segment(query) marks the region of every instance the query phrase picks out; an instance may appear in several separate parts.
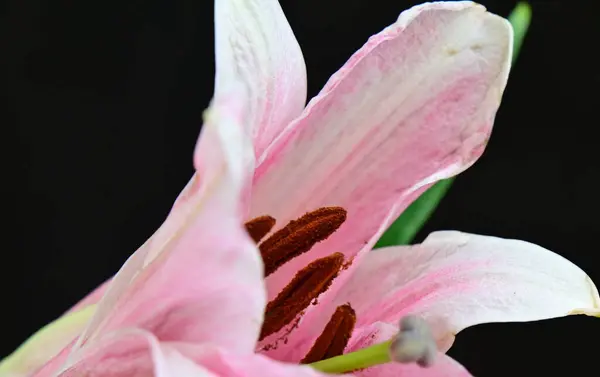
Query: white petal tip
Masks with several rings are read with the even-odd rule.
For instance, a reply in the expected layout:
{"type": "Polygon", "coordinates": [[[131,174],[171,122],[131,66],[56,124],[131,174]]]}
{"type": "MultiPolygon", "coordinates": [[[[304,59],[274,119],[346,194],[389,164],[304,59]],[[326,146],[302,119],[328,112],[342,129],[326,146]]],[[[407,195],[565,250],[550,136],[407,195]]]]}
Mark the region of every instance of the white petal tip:
{"type": "Polygon", "coordinates": [[[567,315],[585,315],[600,318],[600,297],[597,288],[592,280],[588,275],[585,278],[587,284],[589,288],[590,298],[590,307],[586,308],[579,308],[571,310],[567,315]]]}
{"type": "Polygon", "coordinates": [[[569,312],[567,315],[585,315],[600,318],[600,309],[575,309],[569,312]]]}

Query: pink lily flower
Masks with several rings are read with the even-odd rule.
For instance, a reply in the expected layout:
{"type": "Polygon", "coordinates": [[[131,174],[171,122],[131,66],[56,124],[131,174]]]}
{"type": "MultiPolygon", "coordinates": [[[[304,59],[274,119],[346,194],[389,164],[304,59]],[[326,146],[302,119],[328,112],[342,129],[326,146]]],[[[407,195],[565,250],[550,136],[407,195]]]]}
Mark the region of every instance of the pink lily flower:
{"type": "Polygon", "coordinates": [[[214,97],[193,157],[197,173],[183,191],[162,227],[131,256],[114,278],[74,308],[75,312],[97,302],[97,308],[76,339],[63,339],[63,349],[32,375],[36,377],[93,375],[105,377],[136,376],[322,376],[307,364],[356,351],[393,339],[391,351],[394,361],[355,372],[362,376],[469,376],[462,366],[444,354],[460,330],[480,323],[537,320],[575,314],[600,315],[600,297],[590,278],[574,264],[543,248],[526,242],[449,231],[432,233],[421,245],[370,250],[388,225],[420,194],[437,181],[464,171],[483,153],[510,69],[512,31],[507,21],[470,2],[427,3],[403,12],[395,23],[373,37],[331,78],[322,91],[304,108],[306,80],[302,54],[277,0],[220,0],[215,2],[216,50],[217,71],[214,97]],[[427,324],[412,322],[417,317],[427,324]]]}

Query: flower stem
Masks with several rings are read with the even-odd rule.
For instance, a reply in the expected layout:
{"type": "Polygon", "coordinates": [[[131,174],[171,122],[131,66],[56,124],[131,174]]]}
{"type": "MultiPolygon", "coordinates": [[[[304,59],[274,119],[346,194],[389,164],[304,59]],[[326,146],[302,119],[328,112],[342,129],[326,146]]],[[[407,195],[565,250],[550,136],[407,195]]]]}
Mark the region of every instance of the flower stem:
{"type": "Polygon", "coordinates": [[[387,341],[350,353],[334,357],[309,364],[308,365],[321,372],[337,374],[342,373],[349,372],[373,366],[390,362],[389,349],[392,341],[387,341]]]}
{"type": "Polygon", "coordinates": [[[531,8],[528,3],[524,2],[519,2],[511,13],[508,17],[508,19],[512,26],[514,31],[513,42],[513,63],[518,55],[524,39],[528,29],[531,22],[532,13],[531,8]]]}

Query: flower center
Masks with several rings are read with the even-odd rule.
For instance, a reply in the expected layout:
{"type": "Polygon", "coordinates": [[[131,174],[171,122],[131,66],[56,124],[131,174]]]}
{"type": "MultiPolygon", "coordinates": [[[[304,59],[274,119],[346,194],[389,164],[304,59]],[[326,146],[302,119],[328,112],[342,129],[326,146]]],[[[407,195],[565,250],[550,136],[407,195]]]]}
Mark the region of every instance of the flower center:
{"type": "Polygon", "coordinates": [[[327,290],[343,265],[344,257],[342,253],[335,253],[331,255],[314,261],[298,272],[289,284],[279,293],[275,299],[268,303],[265,314],[265,318],[259,340],[263,340],[266,337],[278,331],[293,321],[295,317],[299,314],[315,299],[323,292],[327,290]]]}
{"type": "MultiPolygon", "coordinates": [[[[408,316],[400,321],[400,331],[392,340],[347,354],[343,354],[356,324],[356,313],[348,303],[337,307],[323,331],[301,362],[326,373],[341,373],[363,369],[372,366],[393,361],[403,363],[416,363],[423,368],[432,364],[437,351],[435,341],[427,324],[418,317],[408,316]]],[[[259,339],[263,340],[293,322],[311,303],[315,304],[318,297],[328,289],[341,270],[347,267],[342,253],[337,252],[328,256],[315,260],[298,272],[290,282],[266,307],[265,316],[259,339]]],[[[336,231],[346,219],[346,211],[340,207],[324,207],[308,213],[297,219],[292,221],[259,244],[259,248],[264,262],[266,277],[274,272],[281,266],[296,257],[310,250],[315,244],[324,240],[336,231]]],[[[272,229],[276,221],[272,216],[260,216],[247,222],[245,226],[251,238],[258,244],[272,229]]],[[[269,344],[265,349],[273,348],[269,344]]]]}
{"type": "MultiPolygon", "coordinates": [[[[298,272],[287,286],[267,306],[259,340],[261,340],[277,332],[294,321],[319,295],[327,290],[341,269],[345,267],[343,253],[336,252],[326,257],[315,260],[298,272]]],[[[324,207],[308,213],[295,220],[290,221],[287,225],[273,234],[258,245],[264,262],[266,277],[274,272],[281,266],[292,259],[310,250],[315,244],[324,240],[336,231],[346,219],[346,211],[340,207],[324,207]]],[[[349,340],[356,321],[355,311],[347,304],[337,308],[324,330],[302,362],[309,363],[342,354],[349,340]]],[[[275,219],[270,216],[260,216],[245,223],[248,232],[255,242],[260,242],[275,225],[275,219]]]]}
{"type": "MultiPolygon", "coordinates": [[[[415,363],[422,367],[432,366],[437,350],[435,340],[426,322],[418,317],[409,315],[401,320],[399,333],[390,340],[344,355],[344,350],[348,344],[356,323],[356,312],[349,303],[337,307],[323,331],[300,363],[309,364],[312,368],[328,373],[342,373],[354,371],[393,361],[401,363],[415,363]]],[[[316,304],[317,297],[328,289],[341,270],[347,267],[348,263],[344,264],[344,253],[334,253],[323,258],[317,259],[299,271],[284,289],[267,306],[259,341],[277,332],[294,321],[311,303],[316,304]]],[[[346,219],[346,210],[340,207],[324,207],[305,214],[297,220],[293,220],[258,245],[265,265],[265,275],[268,276],[284,264],[311,249],[316,243],[324,240],[336,231],[346,219]]],[[[245,225],[249,235],[257,244],[275,227],[275,219],[270,216],[261,216],[248,221],[245,225]]],[[[269,344],[265,349],[273,348],[269,344]]]]}

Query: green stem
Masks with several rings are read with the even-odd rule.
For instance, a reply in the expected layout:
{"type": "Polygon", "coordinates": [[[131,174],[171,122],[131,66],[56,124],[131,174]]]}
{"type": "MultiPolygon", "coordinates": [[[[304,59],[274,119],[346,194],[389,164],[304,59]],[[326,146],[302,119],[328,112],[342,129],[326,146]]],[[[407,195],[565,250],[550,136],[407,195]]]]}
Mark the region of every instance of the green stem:
{"type": "Polygon", "coordinates": [[[531,8],[528,3],[520,1],[508,17],[509,21],[513,27],[514,32],[513,39],[513,64],[518,55],[531,22],[532,13],[531,8]]]}
{"type": "Polygon", "coordinates": [[[373,366],[390,362],[389,350],[391,341],[386,341],[388,342],[381,343],[350,353],[323,360],[309,364],[308,365],[317,370],[326,373],[340,374],[341,373],[349,372],[373,366]]]}

